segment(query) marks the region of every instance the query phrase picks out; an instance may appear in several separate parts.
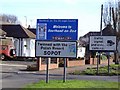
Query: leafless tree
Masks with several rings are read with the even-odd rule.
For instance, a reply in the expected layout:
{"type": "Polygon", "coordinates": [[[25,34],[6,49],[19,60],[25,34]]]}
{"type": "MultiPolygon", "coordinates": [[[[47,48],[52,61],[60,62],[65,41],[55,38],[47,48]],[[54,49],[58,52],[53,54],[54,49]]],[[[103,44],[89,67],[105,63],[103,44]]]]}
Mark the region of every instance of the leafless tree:
{"type": "Polygon", "coordinates": [[[0,22],[7,23],[12,23],[17,24],[15,23],[20,23],[18,20],[17,16],[8,14],[0,14],[0,17],[3,19],[0,19],[1,20],[3,20],[0,22]]]}
{"type": "MultiPolygon", "coordinates": [[[[104,24],[105,28],[108,24],[112,25],[114,32],[114,34],[112,34],[117,36],[117,44],[120,39],[120,1],[118,0],[107,0],[109,1],[104,4],[103,17],[104,24]]],[[[118,63],[118,59],[117,50],[115,53],[115,63],[118,63]]]]}

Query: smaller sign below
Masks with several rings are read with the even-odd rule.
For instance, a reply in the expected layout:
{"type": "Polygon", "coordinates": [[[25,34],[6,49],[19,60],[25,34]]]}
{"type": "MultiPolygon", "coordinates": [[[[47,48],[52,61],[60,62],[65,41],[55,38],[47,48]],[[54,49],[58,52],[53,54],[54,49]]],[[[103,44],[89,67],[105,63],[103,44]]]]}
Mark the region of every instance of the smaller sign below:
{"type": "Polygon", "coordinates": [[[116,49],[116,36],[90,36],[90,42],[89,46],[90,50],[103,51],[115,51],[116,49]]]}
{"type": "Polygon", "coordinates": [[[66,42],[62,41],[64,42],[60,41],[55,42],[53,41],[40,41],[36,40],[36,57],[61,57],[70,58],[68,57],[73,58],[71,57],[76,58],[77,56],[77,42],[76,41],[66,42]]]}

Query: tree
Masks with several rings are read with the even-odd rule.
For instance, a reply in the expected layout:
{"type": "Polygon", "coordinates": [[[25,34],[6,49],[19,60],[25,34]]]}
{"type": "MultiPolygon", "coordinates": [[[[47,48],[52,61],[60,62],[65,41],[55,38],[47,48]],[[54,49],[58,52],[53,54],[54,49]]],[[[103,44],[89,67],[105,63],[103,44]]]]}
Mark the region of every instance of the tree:
{"type": "MultiPolygon", "coordinates": [[[[104,9],[103,13],[104,11],[103,18],[105,28],[109,23],[110,26],[111,24],[114,30],[114,33],[113,31],[114,34],[112,34],[117,36],[117,45],[119,40],[120,40],[120,1],[116,0],[110,0],[104,5],[104,9]]],[[[116,54],[118,54],[116,50],[114,54],[115,58],[115,63],[119,63],[118,60],[118,55],[116,54]]]]}
{"type": "Polygon", "coordinates": [[[114,30],[115,34],[120,31],[120,26],[117,24],[120,24],[120,20],[119,22],[120,18],[120,1],[116,0],[107,0],[109,1],[104,4],[103,17],[104,26],[106,27],[108,24],[112,25],[114,30]]]}
{"type": "Polygon", "coordinates": [[[1,22],[6,23],[12,23],[17,24],[15,23],[20,23],[18,20],[17,16],[8,14],[0,14],[1,19],[2,18],[1,20],[0,18],[1,22]]]}
{"type": "Polygon", "coordinates": [[[120,0],[118,3],[118,30],[120,36],[120,0]]]}

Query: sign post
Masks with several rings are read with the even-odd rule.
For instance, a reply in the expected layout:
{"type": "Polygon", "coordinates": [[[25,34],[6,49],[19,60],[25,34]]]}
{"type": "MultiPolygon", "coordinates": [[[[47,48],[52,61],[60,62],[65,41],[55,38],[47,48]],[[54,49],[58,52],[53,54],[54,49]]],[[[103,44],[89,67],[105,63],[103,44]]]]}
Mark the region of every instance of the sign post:
{"type": "Polygon", "coordinates": [[[98,56],[97,61],[97,75],[99,72],[99,63],[100,57],[100,53],[98,51],[97,56],[98,56]]]}
{"type": "MultiPolygon", "coordinates": [[[[107,53],[112,52],[116,51],[116,36],[90,36],[90,42],[89,47],[91,51],[104,52],[109,52],[107,53]]],[[[108,58],[108,75],[110,71],[110,64],[109,66],[110,62],[109,59],[109,55],[107,56],[108,58]]],[[[97,60],[97,75],[98,73],[98,63],[99,63],[97,60]]],[[[100,55],[97,57],[100,58],[100,55]]]]}
{"type": "Polygon", "coordinates": [[[110,72],[110,60],[109,51],[108,54],[108,75],[110,72]]]}
{"type": "Polygon", "coordinates": [[[110,52],[106,52],[107,57],[108,61],[108,75],[110,72],[110,52]]]}
{"type": "Polygon", "coordinates": [[[46,63],[46,83],[49,83],[49,58],[47,58],[46,63]]]}
{"type": "Polygon", "coordinates": [[[63,82],[66,82],[66,59],[68,58],[64,58],[64,73],[63,82]]]}

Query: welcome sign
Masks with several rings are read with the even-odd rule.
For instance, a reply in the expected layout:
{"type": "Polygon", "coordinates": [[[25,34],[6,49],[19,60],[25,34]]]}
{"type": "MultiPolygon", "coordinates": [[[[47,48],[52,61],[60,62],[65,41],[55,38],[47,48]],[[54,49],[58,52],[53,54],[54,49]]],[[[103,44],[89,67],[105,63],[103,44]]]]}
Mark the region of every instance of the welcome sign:
{"type": "Polygon", "coordinates": [[[38,40],[77,40],[78,38],[78,19],[37,19],[37,23],[36,38],[38,40]]]}

